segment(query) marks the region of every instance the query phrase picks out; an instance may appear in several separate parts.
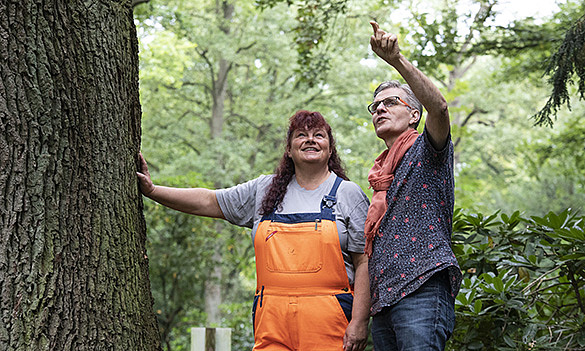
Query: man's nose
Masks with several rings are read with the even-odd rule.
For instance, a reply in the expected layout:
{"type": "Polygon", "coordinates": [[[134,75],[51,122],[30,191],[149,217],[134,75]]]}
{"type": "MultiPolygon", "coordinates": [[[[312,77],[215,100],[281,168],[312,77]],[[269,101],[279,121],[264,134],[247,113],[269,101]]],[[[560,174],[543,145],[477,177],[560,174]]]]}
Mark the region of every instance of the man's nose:
{"type": "Polygon", "coordinates": [[[376,108],[376,112],[381,111],[387,110],[386,109],[386,104],[385,106],[384,102],[380,102],[376,108]]]}

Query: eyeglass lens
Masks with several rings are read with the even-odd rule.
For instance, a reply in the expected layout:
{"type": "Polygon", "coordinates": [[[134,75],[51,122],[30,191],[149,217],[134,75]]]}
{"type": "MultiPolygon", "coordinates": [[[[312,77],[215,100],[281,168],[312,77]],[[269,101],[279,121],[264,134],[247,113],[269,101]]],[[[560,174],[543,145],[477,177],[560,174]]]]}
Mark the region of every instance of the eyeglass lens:
{"type": "Polygon", "coordinates": [[[385,107],[390,107],[398,104],[399,98],[397,97],[392,96],[383,100],[377,101],[374,102],[370,104],[368,109],[370,113],[374,113],[377,109],[380,103],[383,103],[385,107]]]}

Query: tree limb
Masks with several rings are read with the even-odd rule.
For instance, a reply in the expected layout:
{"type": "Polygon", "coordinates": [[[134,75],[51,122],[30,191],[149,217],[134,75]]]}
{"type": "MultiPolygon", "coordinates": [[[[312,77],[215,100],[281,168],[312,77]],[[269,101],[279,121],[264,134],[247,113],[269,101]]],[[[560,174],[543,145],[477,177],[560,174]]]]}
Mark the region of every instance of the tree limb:
{"type": "Polygon", "coordinates": [[[132,0],[131,6],[133,7],[131,8],[135,8],[138,5],[145,3],[147,3],[151,0],[132,0]]]}
{"type": "Polygon", "coordinates": [[[574,274],[574,268],[570,266],[568,268],[569,274],[568,278],[569,278],[572,287],[575,293],[577,301],[582,313],[585,314],[585,307],[583,303],[581,295],[579,290],[580,290],[579,286],[574,274]]]}
{"type": "Polygon", "coordinates": [[[209,67],[212,85],[211,89],[213,90],[211,91],[215,91],[216,87],[215,86],[215,75],[212,62],[209,59],[206,55],[207,54],[207,50],[200,50],[199,48],[195,48],[196,52],[202,57],[209,67]]]}
{"type": "Polygon", "coordinates": [[[242,51],[247,50],[254,46],[256,43],[257,42],[252,42],[252,43],[244,47],[241,47],[237,49],[236,54],[241,52],[242,51]]]}

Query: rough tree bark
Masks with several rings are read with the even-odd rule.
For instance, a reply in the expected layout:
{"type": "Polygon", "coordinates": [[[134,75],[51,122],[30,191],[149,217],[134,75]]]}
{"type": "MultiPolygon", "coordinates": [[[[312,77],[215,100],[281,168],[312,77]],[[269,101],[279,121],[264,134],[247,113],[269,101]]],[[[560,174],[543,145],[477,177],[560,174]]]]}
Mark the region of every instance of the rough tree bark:
{"type": "Polygon", "coordinates": [[[140,141],[140,110],[138,86],[138,48],[130,0],[89,1],[75,0],[0,0],[0,350],[161,350],[149,282],[142,201],[135,178],[136,158],[140,141]]]}

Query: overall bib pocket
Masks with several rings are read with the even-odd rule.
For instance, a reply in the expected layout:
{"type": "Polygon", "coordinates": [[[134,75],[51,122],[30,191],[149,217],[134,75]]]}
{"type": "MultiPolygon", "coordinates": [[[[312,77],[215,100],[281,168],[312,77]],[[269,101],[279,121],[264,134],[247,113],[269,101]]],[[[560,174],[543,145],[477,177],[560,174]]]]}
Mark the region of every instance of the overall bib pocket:
{"type": "Polygon", "coordinates": [[[321,228],[315,229],[315,223],[306,223],[291,225],[282,224],[273,222],[269,227],[265,235],[266,267],[269,271],[277,273],[314,273],[319,271],[323,267],[322,238],[321,228]]]}

